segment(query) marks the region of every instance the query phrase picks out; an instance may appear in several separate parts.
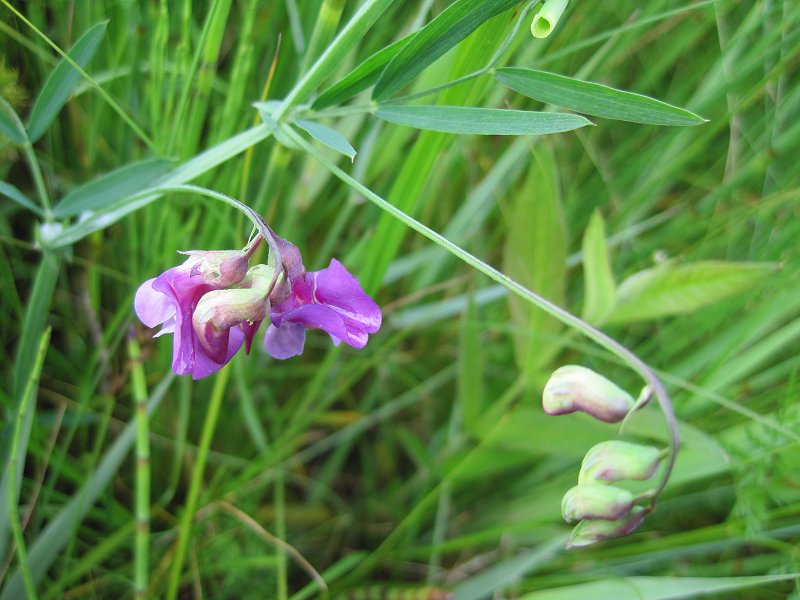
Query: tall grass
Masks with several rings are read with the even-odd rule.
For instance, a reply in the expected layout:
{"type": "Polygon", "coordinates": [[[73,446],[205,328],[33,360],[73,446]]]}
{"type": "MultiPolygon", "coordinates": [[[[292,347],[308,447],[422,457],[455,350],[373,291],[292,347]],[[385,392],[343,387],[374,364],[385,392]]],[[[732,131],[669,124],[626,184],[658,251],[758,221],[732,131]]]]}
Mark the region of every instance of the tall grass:
{"type": "MultiPolygon", "coordinates": [[[[572,2],[548,39],[530,36],[533,3],[512,3],[395,91],[408,104],[557,111],[500,84],[487,64],[539,69],[658,98],[709,119],[697,127],[665,127],[589,116],[596,126],[543,136],[458,135],[397,125],[371,103],[370,91],[313,109],[310,103],[374,53],[432,21],[452,2],[369,0],[151,2],[2,2],[0,25],[0,242],[2,400],[0,519],[0,597],[250,597],[257,598],[368,597],[426,598],[445,588],[459,598],[694,597],[782,598],[797,591],[800,496],[797,477],[800,373],[799,147],[800,5],[785,0],[572,2]],[[384,308],[384,326],[362,351],[332,347],[324,335],[309,336],[305,355],[281,363],[256,348],[210,379],[194,382],[170,374],[171,346],[135,321],[131,300],[139,283],[181,262],[177,250],[241,248],[251,226],[229,206],[188,188],[187,183],[244,201],[299,247],[311,271],[338,257],[384,308]],[[559,505],[590,445],[619,435],[615,428],[576,416],[546,417],[539,406],[542,388],[551,371],[567,362],[591,366],[636,395],[643,384],[628,362],[510,292],[505,275],[598,327],[651,366],[672,395],[683,442],[670,483],[643,527],[628,537],[569,552],[559,505]],[[314,119],[339,133],[358,151],[353,163],[292,126],[298,118],[314,119]],[[75,79],[48,120],[32,111],[54,68],[75,79]],[[122,168],[121,182],[85,183],[122,168]],[[96,52],[75,53],[82,37],[96,52]]],[[[653,405],[627,423],[624,436],[666,446],[664,419],[653,405]]]]}

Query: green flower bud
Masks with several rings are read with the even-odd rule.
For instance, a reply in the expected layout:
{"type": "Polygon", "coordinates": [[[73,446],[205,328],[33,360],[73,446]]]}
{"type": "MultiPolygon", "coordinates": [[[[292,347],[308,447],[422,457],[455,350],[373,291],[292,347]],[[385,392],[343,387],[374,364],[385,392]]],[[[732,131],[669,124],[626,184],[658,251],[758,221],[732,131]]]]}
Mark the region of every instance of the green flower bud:
{"type": "Polygon", "coordinates": [[[567,365],[556,370],[545,386],[543,394],[543,408],[548,415],[559,415],[579,411],[583,411],[604,422],[613,423],[621,421],[635,404],[632,396],[604,377],[587,368],[574,365],[567,365]]]}
{"type": "Polygon", "coordinates": [[[597,520],[582,521],[574,528],[566,547],[570,548],[587,546],[605,540],[628,535],[640,526],[648,512],[643,507],[634,507],[626,517],[615,521],[597,520]]]}
{"type": "Polygon", "coordinates": [[[568,3],[568,0],[546,0],[540,11],[535,15],[531,24],[531,32],[534,37],[542,39],[548,37],[556,26],[568,3]]]}
{"type": "Polygon", "coordinates": [[[578,480],[579,484],[590,484],[604,481],[609,482],[624,480],[646,480],[653,476],[660,462],[664,457],[664,452],[654,447],[619,441],[606,441],[596,445],[589,450],[583,460],[578,480]]]}
{"type": "Polygon", "coordinates": [[[596,484],[582,484],[574,487],[567,491],[562,500],[562,517],[569,523],[585,519],[594,519],[617,520],[628,514],[632,507],[635,499],[631,493],[626,490],[612,486],[596,484]]]}

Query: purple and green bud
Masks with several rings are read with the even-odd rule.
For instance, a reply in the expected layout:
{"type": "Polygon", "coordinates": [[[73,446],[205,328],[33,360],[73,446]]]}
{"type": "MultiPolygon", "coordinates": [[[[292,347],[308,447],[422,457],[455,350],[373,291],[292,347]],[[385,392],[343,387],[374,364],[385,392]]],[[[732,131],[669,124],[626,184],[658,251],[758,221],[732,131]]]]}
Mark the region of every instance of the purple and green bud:
{"type": "Polygon", "coordinates": [[[634,405],[634,398],[608,379],[585,367],[574,365],[567,365],[555,370],[545,386],[543,394],[543,408],[548,415],[558,415],[581,411],[607,423],[615,423],[621,421],[628,413],[634,405]]]}
{"type": "Polygon", "coordinates": [[[583,460],[578,480],[579,485],[626,480],[646,480],[651,478],[658,468],[661,461],[665,456],[665,451],[654,447],[613,440],[599,443],[590,449],[583,460]]]}
{"type": "Polygon", "coordinates": [[[201,277],[204,282],[219,287],[226,287],[240,283],[248,272],[248,254],[243,250],[220,250],[214,251],[190,250],[179,252],[190,257],[183,265],[189,269],[191,278],[201,277]]]}
{"type": "Polygon", "coordinates": [[[561,509],[563,518],[569,523],[586,519],[618,520],[628,514],[633,506],[635,498],[629,491],[609,485],[593,484],[582,484],[572,488],[563,496],[561,509]]]}
{"type": "Polygon", "coordinates": [[[209,291],[200,299],[192,315],[192,325],[201,345],[208,355],[218,362],[224,360],[228,345],[229,331],[234,326],[241,325],[245,334],[245,348],[248,353],[252,344],[252,337],[256,331],[260,322],[266,318],[269,308],[268,298],[273,286],[275,269],[269,266],[260,264],[249,269],[243,280],[236,286],[225,289],[209,291]]]}
{"type": "Polygon", "coordinates": [[[580,522],[573,530],[566,546],[567,548],[584,547],[605,540],[629,535],[641,525],[648,511],[641,507],[633,507],[629,514],[623,518],[614,521],[602,520],[589,520],[580,522]]]}

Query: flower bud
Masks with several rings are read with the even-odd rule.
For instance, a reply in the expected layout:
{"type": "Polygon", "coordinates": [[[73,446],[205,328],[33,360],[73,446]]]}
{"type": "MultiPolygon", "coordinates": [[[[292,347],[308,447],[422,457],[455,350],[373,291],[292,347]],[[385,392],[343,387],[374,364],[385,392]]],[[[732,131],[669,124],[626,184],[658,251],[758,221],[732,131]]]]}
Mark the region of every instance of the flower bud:
{"type": "Polygon", "coordinates": [[[638,528],[648,512],[642,507],[634,507],[626,517],[616,521],[596,520],[582,521],[574,528],[566,546],[567,548],[584,547],[605,540],[628,535],[638,528]]]}
{"type": "Polygon", "coordinates": [[[647,480],[655,473],[660,462],[664,457],[664,452],[655,447],[630,443],[621,441],[606,441],[596,445],[589,450],[583,460],[578,480],[579,484],[588,484],[600,482],[610,482],[622,480],[647,480]]]}
{"type": "Polygon", "coordinates": [[[559,415],[579,411],[583,411],[604,422],[613,423],[622,420],[634,405],[634,400],[629,394],[604,377],[587,368],[574,365],[567,365],[555,370],[545,386],[543,394],[543,408],[548,415],[559,415]]]}
{"type": "Polygon", "coordinates": [[[582,484],[574,487],[567,491],[562,500],[562,517],[569,523],[584,519],[596,519],[615,520],[620,519],[629,513],[634,503],[634,496],[626,490],[612,486],[596,484],[582,484]]]}
{"type": "Polygon", "coordinates": [[[190,276],[200,276],[208,283],[222,287],[227,287],[240,283],[248,272],[248,258],[244,250],[229,250],[213,251],[191,250],[180,252],[191,257],[183,264],[191,269],[190,276]]]}
{"type": "MultiPolygon", "coordinates": [[[[221,290],[214,290],[207,293],[200,299],[192,316],[193,328],[203,349],[215,360],[227,352],[228,338],[228,330],[235,325],[257,323],[265,318],[269,309],[268,296],[272,288],[274,269],[264,264],[252,267],[238,286],[221,290]]],[[[252,340],[252,334],[247,338],[248,350],[252,340]]],[[[249,328],[245,328],[245,333],[249,332],[249,328]]]]}

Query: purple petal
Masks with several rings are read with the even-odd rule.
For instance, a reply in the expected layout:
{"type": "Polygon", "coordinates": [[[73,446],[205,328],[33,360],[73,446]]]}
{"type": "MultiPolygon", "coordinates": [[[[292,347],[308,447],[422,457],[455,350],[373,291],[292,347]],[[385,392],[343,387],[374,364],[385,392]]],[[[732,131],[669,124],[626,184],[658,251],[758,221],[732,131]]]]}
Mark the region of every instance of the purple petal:
{"type": "Polygon", "coordinates": [[[346,342],[349,337],[345,321],[339,313],[331,308],[320,304],[308,304],[287,313],[283,317],[284,323],[294,323],[301,324],[308,328],[317,329],[322,329],[331,335],[341,339],[346,342]]]}
{"type": "Polygon", "coordinates": [[[168,320],[175,315],[176,310],[175,305],[171,298],[161,292],[154,289],[153,285],[155,278],[146,281],[139,287],[136,293],[134,303],[135,312],[142,323],[148,327],[154,327],[168,320]]]}
{"type": "Polygon", "coordinates": [[[194,344],[194,359],[192,372],[192,378],[196,380],[206,377],[218,371],[226,364],[230,361],[242,345],[244,341],[244,334],[237,326],[229,330],[228,348],[227,353],[222,363],[217,362],[208,356],[203,349],[199,341],[195,337],[194,344]]]}
{"type": "Polygon", "coordinates": [[[376,333],[380,327],[382,318],[380,308],[363,290],[356,279],[350,274],[338,260],[332,259],[328,268],[322,270],[316,273],[316,288],[314,292],[317,301],[334,309],[339,313],[349,322],[359,327],[368,333],[376,333]]]}
{"type": "Polygon", "coordinates": [[[277,359],[283,360],[303,353],[305,338],[305,328],[298,324],[287,323],[279,327],[271,325],[267,329],[264,342],[266,351],[272,356],[277,359]]]}

